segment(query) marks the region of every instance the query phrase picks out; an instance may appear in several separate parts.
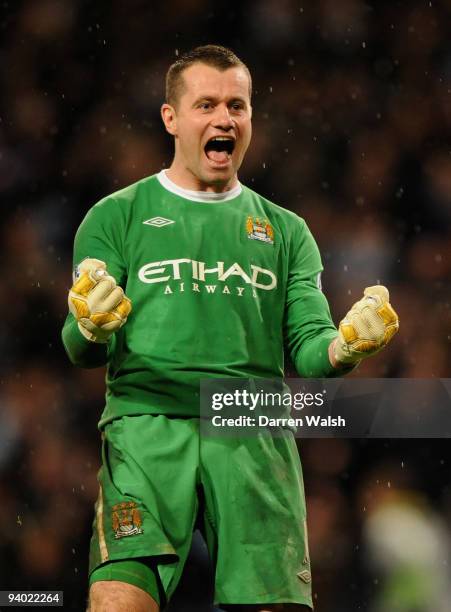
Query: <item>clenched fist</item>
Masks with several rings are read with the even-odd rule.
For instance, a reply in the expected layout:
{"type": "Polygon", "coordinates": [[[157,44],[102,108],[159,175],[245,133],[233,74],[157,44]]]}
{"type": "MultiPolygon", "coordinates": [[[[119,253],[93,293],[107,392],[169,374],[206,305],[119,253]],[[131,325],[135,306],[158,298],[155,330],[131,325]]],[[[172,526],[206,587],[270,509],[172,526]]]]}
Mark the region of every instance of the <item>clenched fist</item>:
{"type": "Polygon", "coordinates": [[[399,328],[399,318],[389,302],[389,293],[386,287],[377,285],[365,289],[363,298],[354,304],[351,309],[340,323],[339,328],[339,335],[333,346],[333,352],[335,360],[338,364],[353,364],[380,351],[392,338],[399,328]]]}
{"type": "Polygon", "coordinates": [[[69,293],[68,300],[69,309],[77,320],[80,332],[90,341],[98,343],[106,343],[112,334],[124,325],[132,308],[130,300],[125,296],[122,288],[116,285],[115,279],[107,273],[105,262],[95,259],[87,258],[81,262],[77,269],[77,276],[69,293]]]}

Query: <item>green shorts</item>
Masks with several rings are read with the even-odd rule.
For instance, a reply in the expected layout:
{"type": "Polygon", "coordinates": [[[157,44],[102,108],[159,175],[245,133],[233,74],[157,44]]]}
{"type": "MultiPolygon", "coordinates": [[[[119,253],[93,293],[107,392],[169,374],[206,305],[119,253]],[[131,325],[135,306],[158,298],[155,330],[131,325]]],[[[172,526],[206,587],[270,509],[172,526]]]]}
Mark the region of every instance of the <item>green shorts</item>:
{"type": "Polygon", "coordinates": [[[103,436],[103,463],[99,473],[100,492],[97,502],[90,556],[90,572],[111,561],[147,559],[157,573],[164,600],[169,600],[179,581],[190,548],[193,530],[198,526],[204,535],[215,570],[215,604],[300,603],[312,607],[310,566],[307,541],[305,502],[301,467],[295,441],[290,431],[278,438],[263,433],[257,437],[236,438],[200,437],[198,418],[169,418],[163,415],[124,416],[106,425],[103,436]]]}

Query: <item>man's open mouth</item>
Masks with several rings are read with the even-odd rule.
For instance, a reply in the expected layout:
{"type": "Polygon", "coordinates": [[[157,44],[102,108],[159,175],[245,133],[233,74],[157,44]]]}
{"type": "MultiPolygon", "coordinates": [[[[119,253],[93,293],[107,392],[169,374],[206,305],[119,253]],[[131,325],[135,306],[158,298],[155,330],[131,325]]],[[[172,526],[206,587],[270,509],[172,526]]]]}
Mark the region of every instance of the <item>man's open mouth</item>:
{"type": "Polygon", "coordinates": [[[227,162],[230,158],[235,146],[235,141],[228,137],[214,137],[208,141],[204,148],[206,156],[212,161],[219,163],[223,163],[227,162]]]}

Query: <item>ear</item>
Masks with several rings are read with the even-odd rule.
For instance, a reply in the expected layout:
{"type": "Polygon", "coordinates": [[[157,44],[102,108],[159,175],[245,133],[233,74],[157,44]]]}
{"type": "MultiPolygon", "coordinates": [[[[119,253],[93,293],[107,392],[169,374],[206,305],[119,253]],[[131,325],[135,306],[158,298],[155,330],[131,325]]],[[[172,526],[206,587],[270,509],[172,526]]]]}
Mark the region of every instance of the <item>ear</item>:
{"type": "Polygon", "coordinates": [[[174,136],[177,134],[177,123],[176,112],[174,107],[166,103],[164,103],[161,108],[161,116],[166,129],[168,133],[174,136]]]}

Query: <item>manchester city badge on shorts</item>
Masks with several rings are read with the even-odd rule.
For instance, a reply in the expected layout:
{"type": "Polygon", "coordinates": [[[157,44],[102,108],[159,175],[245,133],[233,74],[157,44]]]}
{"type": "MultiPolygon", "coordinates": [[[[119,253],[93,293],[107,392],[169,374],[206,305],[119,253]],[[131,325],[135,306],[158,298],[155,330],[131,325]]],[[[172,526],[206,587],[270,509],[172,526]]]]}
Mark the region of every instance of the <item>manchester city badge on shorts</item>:
{"type": "Polygon", "coordinates": [[[274,231],[271,225],[268,220],[258,217],[253,217],[249,215],[246,221],[246,229],[249,239],[261,241],[270,244],[274,244],[274,231]]]}
{"type": "Polygon", "coordinates": [[[143,533],[141,515],[135,502],[122,502],[112,506],[112,527],[115,534],[115,539],[141,534],[143,533]]]}

